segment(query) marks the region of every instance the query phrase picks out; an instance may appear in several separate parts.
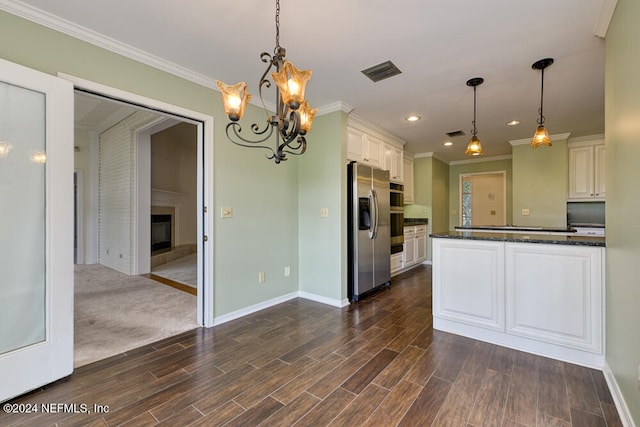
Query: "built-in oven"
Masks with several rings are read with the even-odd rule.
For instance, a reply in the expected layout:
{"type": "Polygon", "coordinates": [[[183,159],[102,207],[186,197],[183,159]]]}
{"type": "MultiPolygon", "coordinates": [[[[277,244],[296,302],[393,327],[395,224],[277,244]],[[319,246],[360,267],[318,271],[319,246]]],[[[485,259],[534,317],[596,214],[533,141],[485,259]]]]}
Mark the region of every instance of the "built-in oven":
{"type": "Polygon", "coordinates": [[[403,251],[404,236],[403,232],[404,226],[404,217],[403,184],[390,183],[390,218],[391,240],[391,254],[399,253],[403,251]]]}

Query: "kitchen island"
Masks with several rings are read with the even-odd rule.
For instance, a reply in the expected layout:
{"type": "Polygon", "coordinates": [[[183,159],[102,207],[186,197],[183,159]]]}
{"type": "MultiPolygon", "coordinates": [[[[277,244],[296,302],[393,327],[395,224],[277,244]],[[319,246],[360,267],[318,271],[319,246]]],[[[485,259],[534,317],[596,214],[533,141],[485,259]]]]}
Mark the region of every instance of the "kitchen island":
{"type": "Polygon", "coordinates": [[[603,335],[604,331],[604,272],[605,238],[572,236],[565,233],[536,234],[503,232],[449,231],[431,234],[433,241],[433,305],[434,329],[441,330],[577,364],[599,368],[604,367],[603,335]]]}

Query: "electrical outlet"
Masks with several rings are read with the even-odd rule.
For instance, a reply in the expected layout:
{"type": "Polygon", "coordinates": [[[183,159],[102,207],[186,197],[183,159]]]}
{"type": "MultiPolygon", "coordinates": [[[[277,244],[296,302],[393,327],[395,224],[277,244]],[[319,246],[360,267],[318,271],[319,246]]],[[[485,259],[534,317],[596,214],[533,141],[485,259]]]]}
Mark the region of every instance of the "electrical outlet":
{"type": "Polygon", "coordinates": [[[521,213],[523,217],[524,216],[529,216],[530,214],[530,210],[528,209],[522,209],[521,213]]]}
{"type": "Polygon", "coordinates": [[[320,213],[320,217],[326,218],[330,215],[329,214],[328,208],[321,208],[320,213]]]}
{"type": "Polygon", "coordinates": [[[262,284],[263,283],[265,282],[265,273],[263,272],[259,272],[258,283],[262,284]]]}
{"type": "Polygon", "coordinates": [[[284,269],[284,275],[285,277],[289,277],[291,273],[291,270],[289,266],[286,266],[284,269]]]}

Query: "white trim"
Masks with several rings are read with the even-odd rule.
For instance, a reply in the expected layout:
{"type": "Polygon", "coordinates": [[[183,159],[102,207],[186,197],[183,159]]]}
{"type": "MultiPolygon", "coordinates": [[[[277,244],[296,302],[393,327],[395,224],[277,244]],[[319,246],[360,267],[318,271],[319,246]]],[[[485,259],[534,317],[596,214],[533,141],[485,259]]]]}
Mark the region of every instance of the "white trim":
{"type": "Polygon", "coordinates": [[[502,175],[503,193],[503,216],[506,224],[507,218],[507,175],[507,170],[496,170],[498,171],[493,171],[470,173],[460,173],[458,187],[459,185],[459,203],[458,207],[459,213],[458,224],[462,225],[462,207],[463,185],[463,178],[472,176],[493,175],[502,175]]]}
{"type": "Polygon", "coordinates": [[[585,145],[592,145],[595,143],[601,144],[605,142],[605,134],[597,134],[593,135],[571,138],[569,138],[568,142],[568,146],[585,145]]]}
{"type": "Polygon", "coordinates": [[[436,317],[434,315],[433,322],[433,326],[434,330],[439,330],[460,335],[514,349],[550,358],[580,365],[601,370],[605,364],[604,355],[576,349],[556,344],[521,337],[516,335],[506,334],[500,331],[496,331],[485,328],[436,317]]]}
{"type": "Polygon", "coordinates": [[[0,0],[0,9],[52,29],[126,57],[185,79],[217,90],[216,80],[175,63],[141,50],[100,33],[54,15],[32,6],[12,0],[0,0]]]}
{"type": "Polygon", "coordinates": [[[614,375],[606,359],[602,370],[609,389],[611,393],[615,405],[624,427],[636,427],[628,407],[614,375]]]}
{"type": "Polygon", "coordinates": [[[604,38],[607,32],[615,10],[617,4],[617,0],[604,0],[602,3],[602,7],[597,20],[596,25],[594,29],[594,34],[599,37],[604,38]]]}
{"type": "MultiPolygon", "coordinates": [[[[557,141],[566,140],[570,138],[571,133],[565,133],[561,134],[551,135],[549,137],[551,141],[557,141]]],[[[513,140],[509,141],[510,145],[513,146],[530,144],[531,142],[531,138],[524,138],[526,139],[513,140]]]]}
{"type": "Polygon", "coordinates": [[[332,306],[340,308],[350,305],[348,299],[339,300],[322,296],[304,291],[299,291],[297,295],[301,298],[313,301],[332,306]]]}
{"type": "Polygon", "coordinates": [[[353,107],[341,101],[337,101],[337,102],[323,106],[318,108],[317,116],[328,114],[337,111],[342,111],[348,114],[353,110],[353,107]]]}
{"type": "Polygon", "coordinates": [[[374,123],[350,111],[347,121],[348,126],[372,135],[401,148],[406,144],[406,141],[394,134],[374,123]]]}
{"type": "Polygon", "coordinates": [[[481,158],[467,159],[463,160],[451,161],[448,165],[453,166],[463,164],[467,164],[476,163],[496,161],[507,160],[511,160],[513,155],[503,155],[499,156],[481,158]]]}
{"type": "Polygon", "coordinates": [[[274,306],[298,297],[298,292],[294,292],[252,305],[214,318],[213,326],[217,326],[224,323],[241,318],[254,313],[274,306]]]}
{"type": "MultiPolygon", "coordinates": [[[[189,122],[190,118],[198,128],[198,150],[205,159],[198,158],[198,164],[204,164],[204,170],[198,173],[198,183],[205,183],[204,191],[198,190],[199,218],[202,213],[201,207],[207,207],[214,206],[213,190],[215,186],[214,177],[214,120],[213,116],[208,115],[154,99],[146,97],[63,73],[58,73],[58,77],[73,83],[75,88],[84,89],[97,93],[159,111],[164,111],[169,115],[179,115],[182,121],[189,122]]],[[[213,269],[214,263],[214,220],[213,209],[208,209],[210,214],[203,214],[202,226],[198,221],[198,236],[208,236],[208,241],[198,240],[198,251],[203,254],[203,265],[198,264],[198,281],[202,288],[202,293],[199,288],[197,293],[203,297],[198,304],[198,323],[206,327],[214,327],[214,301],[215,277],[213,269]]]]}
{"type": "Polygon", "coordinates": [[[422,153],[418,153],[414,155],[414,159],[419,158],[425,158],[434,157],[434,152],[424,152],[422,153]]]}
{"type": "Polygon", "coordinates": [[[85,221],[84,214],[84,171],[81,169],[74,169],[74,173],[76,182],[75,188],[74,203],[75,208],[74,219],[76,229],[76,233],[75,237],[76,241],[76,245],[75,249],[76,253],[76,257],[75,264],[85,264],[85,241],[84,243],[85,236],[84,227],[85,221]]]}

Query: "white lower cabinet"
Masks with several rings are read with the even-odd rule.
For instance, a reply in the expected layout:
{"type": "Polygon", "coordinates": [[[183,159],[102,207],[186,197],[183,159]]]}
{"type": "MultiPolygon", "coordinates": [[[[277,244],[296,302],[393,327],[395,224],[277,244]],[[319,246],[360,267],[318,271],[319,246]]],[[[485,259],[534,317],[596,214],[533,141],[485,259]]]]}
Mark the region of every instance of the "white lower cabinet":
{"type": "Polygon", "coordinates": [[[434,317],[452,320],[504,332],[505,328],[504,287],[504,242],[494,242],[448,239],[433,239],[433,311],[434,317]]]}
{"type": "Polygon", "coordinates": [[[506,243],[506,329],[508,333],[598,353],[602,352],[602,249],[594,247],[506,243]]]}
{"type": "Polygon", "coordinates": [[[602,367],[604,363],[603,337],[604,321],[604,247],[553,244],[521,243],[458,239],[433,238],[433,306],[434,328],[550,357],[588,366],[602,367]]]}
{"type": "Polygon", "coordinates": [[[391,274],[393,275],[419,264],[426,260],[426,246],[427,224],[405,226],[403,230],[404,243],[403,244],[403,252],[391,255],[391,274]]]}

